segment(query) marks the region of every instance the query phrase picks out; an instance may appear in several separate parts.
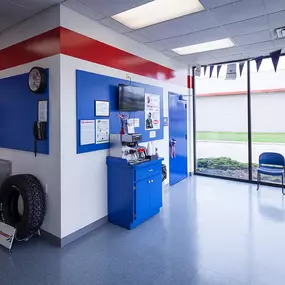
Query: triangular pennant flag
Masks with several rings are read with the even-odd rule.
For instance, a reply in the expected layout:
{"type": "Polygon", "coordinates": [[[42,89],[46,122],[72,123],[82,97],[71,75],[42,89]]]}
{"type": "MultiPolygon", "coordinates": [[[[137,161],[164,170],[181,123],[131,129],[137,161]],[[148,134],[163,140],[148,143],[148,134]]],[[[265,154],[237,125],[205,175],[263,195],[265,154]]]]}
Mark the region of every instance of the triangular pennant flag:
{"type": "Polygon", "coordinates": [[[215,66],[210,66],[210,78],[211,78],[213,73],[214,67],[215,66]]]}
{"type": "Polygon", "coordinates": [[[282,49],[279,50],[271,53],[270,52],[270,56],[272,60],[272,62],[274,66],[275,72],[277,71],[277,67],[279,62],[280,54],[281,56],[282,49]]]}
{"type": "Polygon", "coordinates": [[[208,66],[204,66],[204,77],[206,75],[207,67],[208,66]]]}
{"type": "Polygon", "coordinates": [[[240,78],[242,75],[243,70],[245,63],[246,62],[240,62],[239,64],[240,74],[240,78]]]}
{"type": "Polygon", "coordinates": [[[217,78],[219,78],[219,76],[222,65],[218,65],[217,68],[217,78]]]}
{"type": "Polygon", "coordinates": [[[257,68],[257,72],[258,72],[260,67],[263,60],[263,56],[262,56],[255,58],[257,68]]]}

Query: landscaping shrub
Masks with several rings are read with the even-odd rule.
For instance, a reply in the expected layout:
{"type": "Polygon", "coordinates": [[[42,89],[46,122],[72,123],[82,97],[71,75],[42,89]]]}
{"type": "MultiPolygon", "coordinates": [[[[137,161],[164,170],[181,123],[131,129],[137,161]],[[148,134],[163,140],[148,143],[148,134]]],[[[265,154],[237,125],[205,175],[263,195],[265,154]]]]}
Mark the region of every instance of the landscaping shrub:
{"type": "Polygon", "coordinates": [[[208,168],[214,169],[229,170],[246,169],[248,168],[248,164],[247,163],[239,162],[228,157],[220,157],[218,158],[201,158],[197,160],[197,166],[199,169],[203,169],[205,168],[210,169],[208,168]]]}

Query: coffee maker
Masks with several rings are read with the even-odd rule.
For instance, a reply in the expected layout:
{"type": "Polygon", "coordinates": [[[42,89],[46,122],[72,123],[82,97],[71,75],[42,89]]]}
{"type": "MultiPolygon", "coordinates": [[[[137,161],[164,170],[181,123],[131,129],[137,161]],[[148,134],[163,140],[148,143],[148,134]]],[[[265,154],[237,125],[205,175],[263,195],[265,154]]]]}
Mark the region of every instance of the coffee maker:
{"type": "Polygon", "coordinates": [[[125,159],[130,163],[132,164],[141,162],[146,159],[145,158],[146,153],[145,152],[145,147],[141,147],[137,144],[142,140],[142,135],[137,133],[138,134],[111,134],[110,137],[110,156],[117,157],[125,159]]]}

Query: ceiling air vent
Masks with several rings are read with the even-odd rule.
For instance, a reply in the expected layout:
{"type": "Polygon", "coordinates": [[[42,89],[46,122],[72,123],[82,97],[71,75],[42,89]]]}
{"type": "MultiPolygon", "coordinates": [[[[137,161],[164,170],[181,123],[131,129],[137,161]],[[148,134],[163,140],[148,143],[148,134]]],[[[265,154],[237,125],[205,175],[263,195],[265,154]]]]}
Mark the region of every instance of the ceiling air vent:
{"type": "Polygon", "coordinates": [[[276,34],[277,38],[284,38],[285,36],[285,27],[283,27],[275,29],[276,34]]]}

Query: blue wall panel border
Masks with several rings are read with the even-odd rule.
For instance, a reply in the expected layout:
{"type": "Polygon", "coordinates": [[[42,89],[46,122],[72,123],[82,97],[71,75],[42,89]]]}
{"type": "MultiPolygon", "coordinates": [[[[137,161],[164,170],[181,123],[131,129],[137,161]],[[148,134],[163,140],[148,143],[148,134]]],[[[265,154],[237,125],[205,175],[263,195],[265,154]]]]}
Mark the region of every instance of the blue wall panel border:
{"type": "MultiPolygon", "coordinates": [[[[34,152],[34,146],[33,125],[36,120],[37,122],[38,104],[39,100],[48,100],[48,111],[49,109],[49,82],[47,82],[47,87],[44,93],[36,94],[29,90],[28,81],[28,73],[23,74],[6,78],[0,79],[0,147],[3,148],[19,150],[23,151],[34,152]]],[[[49,123],[47,128],[47,139],[43,141],[38,141],[38,153],[49,154],[49,123]]],[[[49,78],[49,70],[46,68],[47,78],[49,78]]],[[[49,110],[48,112],[48,122],[49,120],[49,110]]]]}
{"type": "MultiPolygon", "coordinates": [[[[116,117],[119,113],[118,108],[118,85],[123,84],[128,85],[130,81],[121,79],[97,74],[79,70],[76,70],[76,97],[77,139],[77,153],[85,153],[109,148],[109,143],[100,144],[80,145],[80,120],[95,120],[96,125],[96,119],[109,119],[105,117],[96,117],[94,113],[94,101],[99,100],[106,100],[110,102],[110,133],[112,134],[119,133],[121,127],[120,120],[116,117]]],[[[135,82],[131,85],[144,88],[146,93],[160,95],[160,129],[156,130],[156,137],[151,139],[149,135],[150,130],[145,130],[145,111],[131,112],[123,112],[121,113],[129,115],[130,118],[140,118],[140,127],[135,129],[136,133],[141,133],[143,138],[143,142],[154,140],[159,140],[164,138],[163,115],[163,88],[135,82]]],[[[96,126],[95,128],[95,137],[96,135],[96,126]]]]}

